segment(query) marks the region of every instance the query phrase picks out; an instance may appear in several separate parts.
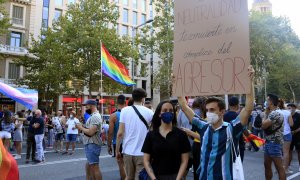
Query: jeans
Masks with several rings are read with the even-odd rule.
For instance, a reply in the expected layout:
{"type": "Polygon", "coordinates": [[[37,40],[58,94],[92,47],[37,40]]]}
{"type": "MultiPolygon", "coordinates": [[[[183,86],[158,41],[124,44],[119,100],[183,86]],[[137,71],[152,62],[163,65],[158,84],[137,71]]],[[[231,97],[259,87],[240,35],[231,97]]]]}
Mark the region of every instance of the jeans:
{"type": "Polygon", "coordinates": [[[270,157],[282,157],[283,153],[282,155],[283,151],[282,146],[281,144],[274,143],[276,142],[266,141],[265,145],[264,146],[264,151],[265,155],[269,156],[270,157]]]}
{"type": "Polygon", "coordinates": [[[99,164],[99,158],[101,151],[101,146],[96,144],[86,144],[85,147],[85,152],[87,160],[89,165],[95,164],[99,164]]]}
{"type": "Polygon", "coordinates": [[[53,142],[54,130],[53,129],[49,129],[48,136],[48,146],[53,146],[53,142]]]}
{"type": "Polygon", "coordinates": [[[27,144],[26,159],[29,160],[30,158],[30,152],[31,154],[31,159],[34,160],[35,160],[35,158],[36,144],[34,134],[32,132],[28,132],[27,135],[27,144]]]}
{"type": "Polygon", "coordinates": [[[44,153],[43,144],[44,134],[37,134],[39,135],[35,135],[36,147],[37,155],[36,160],[40,161],[44,161],[45,160],[44,153]]]}

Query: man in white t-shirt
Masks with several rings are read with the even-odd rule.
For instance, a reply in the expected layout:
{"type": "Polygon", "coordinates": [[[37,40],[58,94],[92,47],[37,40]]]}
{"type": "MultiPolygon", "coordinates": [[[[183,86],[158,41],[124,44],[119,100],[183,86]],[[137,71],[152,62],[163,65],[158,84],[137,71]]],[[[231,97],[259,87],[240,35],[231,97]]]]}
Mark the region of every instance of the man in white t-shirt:
{"type": "Polygon", "coordinates": [[[74,111],[73,110],[70,114],[70,118],[67,120],[66,125],[67,129],[66,142],[66,151],[62,154],[68,154],[68,152],[70,141],[72,144],[72,152],[69,153],[69,155],[72,155],[74,153],[76,141],[78,133],[78,128],[77,130],[76,125],[80,123],[78,119],[76,117],[76,112],[74,111]]]}
{"type": "Polygon", "coordinates": [[[119,128],[117,136],[116,151],[116,156],[117,160],[121,160],[121,154],[119,150],[120,148],[120,143],[123,138],[123,150],[122,152],[124,156],[124,163],[126,175],[126,179],[131,180],[138,179],[138,174],[143,168],[143,154],[141,151],[146,135],[148,131],[148,128],[145,123],[146,123],[148,127],[152,119],[154,113],[149,109],[143,106],[147,94],[144,89],[137,88],[132,91],[132,97],[134,102],[133,106],[126,107],[121,110],[119,128]],[[136,111],[135,111],[134,106],[146,122],[144,123],[140,118],[136,111]]]}

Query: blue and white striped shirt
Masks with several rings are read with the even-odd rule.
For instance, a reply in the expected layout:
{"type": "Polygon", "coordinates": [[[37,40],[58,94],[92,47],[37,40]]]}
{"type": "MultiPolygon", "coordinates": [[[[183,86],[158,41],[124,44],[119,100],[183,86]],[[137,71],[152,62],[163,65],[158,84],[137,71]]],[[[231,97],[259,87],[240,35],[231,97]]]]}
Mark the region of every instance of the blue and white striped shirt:
{"type": "Polygon", "coordinates": [[[198,117],[194,117],[192,124],[196,126],[197,130],[201,137],[202,146],[201,149],[201,158],[200,165],[198,171],[200,174],[199,179],[202,180],[212,179],[215,180],[232,180],[232,168],[231,147],[231,143],[229,138],[228,140],[227,128],[230,128],[230,131],[232,134],[235,145],[237,143],[244,129],[244,128],[240,122],[240,116],[239,116],[230,123],[223,122],[222,126],[215,130],[212,127],[212,126],[203,121],[198,117]]]}

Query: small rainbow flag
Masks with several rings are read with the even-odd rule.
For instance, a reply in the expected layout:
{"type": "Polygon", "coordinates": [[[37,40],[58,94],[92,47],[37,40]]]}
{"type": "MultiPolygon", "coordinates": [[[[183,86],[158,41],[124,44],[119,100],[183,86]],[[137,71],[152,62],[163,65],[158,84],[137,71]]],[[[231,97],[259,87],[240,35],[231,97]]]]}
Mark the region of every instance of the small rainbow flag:
{"type": "Polygon", "coordinates": [[[21,104],[22,104],[29,109],[31,109],[38,104],[38,92],[35,90],[28,89],[22,88],[14,88],[8,85],[1,82],[0,83],[0,92],[9,98],[10,98],[21,104]]]}
{"type": "Polygon", "coordinates": [[[119,83],[123,85],[130,86],[136,85],[135,84],[135,82],[131,80],[128,70],[122,63],[112,56],[104,46],[102,43],[101,49],[101,53],[102,69],[102,73],[107,76],[119,83]]]}
{"type": "Polygon", "coordinates": [[[18,166],[16,161],[12,156],[5,148],[3,145],[2,140],[1,138],[0,141],[0,180],[19,180],[19,175],[18,166]]]}

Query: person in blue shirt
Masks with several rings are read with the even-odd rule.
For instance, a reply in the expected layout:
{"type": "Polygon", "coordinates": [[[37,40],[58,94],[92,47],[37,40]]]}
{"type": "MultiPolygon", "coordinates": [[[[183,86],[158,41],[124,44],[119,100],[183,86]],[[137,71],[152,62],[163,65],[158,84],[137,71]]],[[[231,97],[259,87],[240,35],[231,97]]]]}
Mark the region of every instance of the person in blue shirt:
{"type": "Polygon", "coordinates": [[[223,116],[225,113],[225,104],[223,99],[216,97],[211,97],[207,99],[206,104],[207,115],[206,122],[196,116],[193,110],[189,108],[184,98],[182,97],[178,97],[179,104],[181,105],[183,111],[187,116],[192,124],[196,126],[198,134],[200,134],[202,146],[201,149],[201,162],[198,171],[200,174],[199,179],[202,180],[212,179],[217,180],[227,179],[229,180],[233,179],[232,171],[231,146],[231,141],[228,141],[229,133],[232,135],[235,146],[238,144],[238,141],[248,122],[248,118],[252,112],[254,99],[253,90],[253,83],[254,71],[251,65],[248,68],[248,75],[251,80],[251,93],[246,95],[246,105],[236,119],[229,123],[223,121],[223,116]],[[229,129],[227,132],[227,127],[229,129]]]}
{"type": "MultiPolygon", "coordinates": [[[[109,121],[108,140],[108,152],[111,156],[112,155],[112,150],[114,154],[113,157],[115,157],[116,143],[117,133],[118,133],[121,110],[126,106],[126,97],[123,95],[119,95],[117,98],[117,100],[118,108],[116,112],[111,115],[109,121]],[[112,149],[111,143],[113,143],[113,147],[112,149]]],[[[120,161],[118,161],[119,170],[121,179],[124,180],[126,177],[123,160],[122,157],[120,161]]],[[[120,151],[122,151],[122,149],[120,146],[120,151]]]]}

